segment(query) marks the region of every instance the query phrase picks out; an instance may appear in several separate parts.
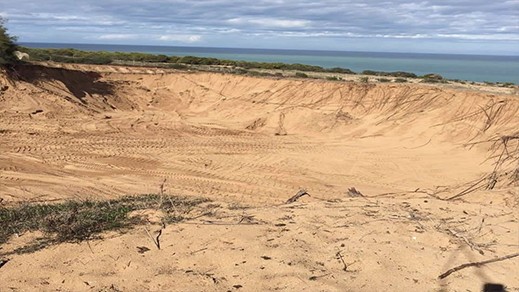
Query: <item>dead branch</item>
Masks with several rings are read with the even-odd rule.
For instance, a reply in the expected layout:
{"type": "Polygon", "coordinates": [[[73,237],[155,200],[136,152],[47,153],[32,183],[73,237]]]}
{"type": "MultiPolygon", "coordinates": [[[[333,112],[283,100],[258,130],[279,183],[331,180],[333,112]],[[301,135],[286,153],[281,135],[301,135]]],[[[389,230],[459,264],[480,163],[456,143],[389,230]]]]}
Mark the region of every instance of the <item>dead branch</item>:
{"type": "Polygon", "coordinates": [[[442,274],[437,278],[442,279],[443,279],[453,273],[466,268],[469,267],[476,266],[474,267],[479,267],[483,265],[495,262],[497,262],[513,258],[519,256],[519,253],[514,253],[516,254],[512,254],[498,258],[493,259],[479,262],[474,262],[463,264],[454,268],[453,268],[442,274]]]}
{"type": "Polygon", "coordinates": [[[429,144],[432,140],[432,138],[431,138],[428,140],[429,141],[421,145],[409,148],[408,147],[404,147],[402,148],[409,149],[417,149],[425,146],[429,144]]]}
{"type": "Polygon", "coordinates": [[[162,227],[159,231],[158,234],[155,239],[153,237],[146,227],[144,227],[144,229],[149,237],[156,247],[160,250],[160,240],[159,242],[160,237],[162,234],[162,227]]]}
{"type": "Polygon", "coordinates": [[[467,188],[459,193],[453,196],[446,199],[444,199],[448,201],[461,197],[470,193],[477,190],[477,189],[481,187],[480,185],[478,188],[478,185],[486,179],[489,177],[487,176],[485,176],[479,180],[478,181],[467,188]]]}
{"type": "Polygon", "coordinates": [[[190,254],[193,255],[197,253],[208,249],[209,248],[202,248],[191,252],[190,254]]]}
{"type": "Polygon", "coordinates": [[[349,188],[347,194],[351,197],[365,197],[362,193],[355,189],[355,187],[351,187],[353,188],[349,188]]]}
{"type": "Polygon", "coordinates": [[[343,266],[343,271],[347,271],[347,267],[348,267],[344,260],[344,259],[340,251],[338,251],[336,255],[341,261],[343,263],[344,267],[343,266]]]}
{"type": "Polygon", "coordinates": [[[295,202],[301,197],[305,195],[306,195],[310,196],[306,190],[305,189],[301,189],[293,196],[286,201],[285,204],[290,204],[295,202]]]}
{"type": "Polygon", "coordinates": [[[0,268],[1,268],[11,260],[9,259],[0,259],[0,268]]]}
{"type": "Polygon", "coordinates": [[[482,255],[484,255],[484,253],[482,249],[481,249],[475,244],[470,241],[465,237],[463,235],[459,234],[451,229],[447,229],[452,235],[464,241],[472,250],[476,250],[477,251],[482,255]]]}
{"type": "Polygon", "coordinates": [[[155,240],[157,248],[160,250],[161,249],[160,244],[160,237],[162,234],[163,229],[161,228],[158,233],[155,240]]]}

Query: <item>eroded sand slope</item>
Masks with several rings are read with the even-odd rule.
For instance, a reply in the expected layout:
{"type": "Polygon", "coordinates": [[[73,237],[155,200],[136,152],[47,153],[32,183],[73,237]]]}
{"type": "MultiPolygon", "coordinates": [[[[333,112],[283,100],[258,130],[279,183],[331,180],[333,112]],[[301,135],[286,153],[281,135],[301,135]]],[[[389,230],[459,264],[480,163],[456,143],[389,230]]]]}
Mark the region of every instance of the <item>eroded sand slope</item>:
{"type": "MultiPolygon", "coordinates": [[[[482,94],[425,87],[400,85],[339,83],[315,81],[263,79],[228,75],[193,73],[105,73],[44,68],[21,68],[17,70],[28,82],[17,82],[1,95],[1,131],[0,158],[2,170],[0,196],[7,200],[41,199],[46,201],[74,196],[108,198],[118,195],[155,192],[163,178],[167,178],[171,190],[179,193],[248,201],[252,203],[278,202],[301,188],[306,188],[319,198],[342,198],[349,187],[355,186],[369,196],[387,192],[406,192],[419,189],[433,189],[438,186],[455,186],[476,179],[494,169],[494,160],[488,160],[490,143],[475,144],[470,150],[466,143],[478,142],[515,134],[519,126],[517,97],[482,94]]],[[[504,178],[499,178],[499,185],[510,183],[504,178]]]]}
{"type": "MultiPolygon", "coordinates": [[[[467,257],[451,261],[453,250],[466,249],[458,236],[449,235],[447,229],[462,231],[486,248],[486,257],[472,250],[478,260],[513,252],[518,247],[517,212],[518,193],[517,138],[519,130],[519,99],[515,96],[496,95],[415,85],[326,82],[315,80],[280,80],[207,73],[183,73],[141,68],[72,66],[57,68],[34,67],[17,67],[17,77],[2,75],[1,84],[9,86],[0,93],[0,198],[9,204],[21,201],[46,202],[71,198],[105,199],[130,194],[155,193],[165,178],[169,193],[208,197],[218,202],[237,203],[258,207],[247,211],[219,210],[237,221],[245,214],[259,220],[259,226],[208,227],[201,222],[174,227],[164,239],[171,248],[142,255],[135,253],[135,245],[149,244],[146,234],[140,231],[94,243],[94,252],[82,245],[62,245],[30,255],[18,257],[1,271],[10,274],[8,287],[76,290],[109,289],[111,284],[124,291],[155,290],[217,290],[236,289],[234,282],[249,291],[270,289],[309,290],[367,291],[401,289],[435,290],[439,288],[436,278],[446,265],[467,262],[467,257]],[[53,261],[25,285],[23,276],[15,276],[30,258],[53,261]],[[67,257],[94,258],[94,266],[109,256],[117,259],[93,272],[83,260],[81,264],[54,257],[58,250],[67,257]],[[293,209],[277,206],[303,187],[311,194],[293,209]],[[355,272],[345,274],[336,257],[337,250],[347,254],[355,272]],[[361,191],[366,198],[349,199],[347,192],[352,186],[361,191]],[[45,280],[51,286],[41,284],[42,279],[57,279],[68,269],[73,269],[65,282],[45,280]],[[496,219],[487,225],[476,233],[478,221],[491,217],[496,219]],[[438,200],[460,195],[464,202],[438,200]],[[224,252],[229,262],[213,259],[224,252]],[[121,277],[136,278],[137,283],[121,281],[121,277]],[[164,286],[172,274],[178,282],[164,286]],[[178,232],[190,231],[179,243],[178,232]],[[426,221],[418,225],[410,213],[426,221]],[[275,225],[291,224],[286,232],[275,225]],[[127,263],[141,261],[139,269],[127,263]],[[194,257],[191,252],[208,247],[194,257]],[[267,255],[275,261],[265,261],[261,255],[267,255]],[[393,287],[383,279],[387,274],[393,287]],[[244,261],[252,265],[243,269],[244,261]],[[127,246],[121,252],[122,240],[127,246]]],[[[519,289],[519,280],[511,272],[518,262],[495,264],[490,280],[505,282],[514,289],[519,289]]],[[[469,272],[454,280],[454,290],[477,289],[481,283],[474,280],[474,274],[469,272]]]]}

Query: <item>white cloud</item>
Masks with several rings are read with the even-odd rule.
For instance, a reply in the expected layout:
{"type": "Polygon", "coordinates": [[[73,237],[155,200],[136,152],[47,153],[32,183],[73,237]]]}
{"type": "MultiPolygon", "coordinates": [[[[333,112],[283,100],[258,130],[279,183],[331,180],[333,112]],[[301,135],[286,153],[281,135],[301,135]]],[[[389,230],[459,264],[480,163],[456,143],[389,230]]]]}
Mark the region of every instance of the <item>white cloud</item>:
{"type": "Polygon", "coordinates": [[[135,35],[131,34],[106,34],[98,36],[98,39],[105,40],[113,40],[130,39],[135,38],[135,35]]]}
{"type": "Polygon", "coordinates": [[[182,35],[174,34],[172,35],[163,35],[158,38],[161,41],[171,41],[178,42],[191,43],[200,41],[203,38],[199,35],[182,35]]]}
{"type": "Polygon", "coordinates": [[[265,27],[290,28],[300,28],[307,27],[310,22],[305,20],[287,20],[283,19],[265,18],[233,18],[228,20],[228,23],[238,25],[248,24],[257,25],[265,27]]]}

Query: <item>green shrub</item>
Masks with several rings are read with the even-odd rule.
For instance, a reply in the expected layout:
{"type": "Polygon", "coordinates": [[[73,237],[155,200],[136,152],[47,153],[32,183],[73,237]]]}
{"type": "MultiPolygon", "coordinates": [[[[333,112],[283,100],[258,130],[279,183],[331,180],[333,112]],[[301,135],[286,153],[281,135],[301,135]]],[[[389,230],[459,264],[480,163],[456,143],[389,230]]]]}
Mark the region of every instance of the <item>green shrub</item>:
{"type": "Polygon", "coordinates": [[[335,81],[341,81],[344,80],[340,77],[336,76],[328,76],[327,75],[326,80],[335,81]]]}
{"type": "Polygon", "coordinates": [[[403,78],[397,78],[393,81],[399,83],[404,83],[408,81],[407,79],[403,78]]]}
{"type": "Polygon", "coordinates": [[[368,83],[369,81],[369,77],[363,76],[364,77],[360,77],[359,80],[360,82],[364,83],[368,83]]]}
{"type": "Polygon", "coordinates": [[[428,73],[430,74],[426,74],[421,77],[421,78],[425,79],[434,80],[439,80],[437,81],[444,79],[441,75],[433,73],[428,73]]]}
{"type": "Polygon", "coordinates": [[[413,73],[400,71],[394,72],[372,71],[374,70],[365,70],[361,73],[364,75],[382,76],[401,77],[411,78],[415,78],[418,76],[417,75],[413,73]]]}
{"type": "Polygon", "coordinates": [[[300,72],[296,72],[295,75],[295,77],[302,78],[308,78],[308,75],[304,73],[300,72]]]}
{"type": "Polygon", "coordinates": [[[15,43],[16,37],[11,36],[7,33],[7,29],[4,26],[5,20],[0,16],[0,64],[4,64],[16,62],[17,60],[13,53],[18,49],[15,43]]]}
{"type": "Polygon", "coordinates": [[[335,67],[333,68],[327,69],[326,72],[334,73],[351,74],[357,74],[349,69],[343,68],[335,67]]]}
{"type": "Polygon", "coordinates": [[[386,78],[378,78],[377,80],[382,83],[391,82],[391,80],[386,78]]]}

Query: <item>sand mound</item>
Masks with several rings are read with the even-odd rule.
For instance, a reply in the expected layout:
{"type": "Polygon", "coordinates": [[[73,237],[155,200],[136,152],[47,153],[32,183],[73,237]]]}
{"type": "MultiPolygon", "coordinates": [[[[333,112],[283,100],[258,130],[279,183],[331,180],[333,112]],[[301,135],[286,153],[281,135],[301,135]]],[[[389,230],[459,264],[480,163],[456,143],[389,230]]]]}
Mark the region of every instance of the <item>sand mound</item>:
{"type": "MultiPolygon", "coordinates": [[[[14,74],[0,73],[0,197],[5,205],[20,201],[45,202],[74,198],[106,199],[129,194],[155,193],[164,179],[169,193],[207,197],[220,202],[235,202],[258,207],[250,211],[267,225],[253,229],[200,227],[194,223],[168,231],[173,237],[185,229],[194,232],[184,236],[174,269],[161,257],[140,257],[130,245],[126,251],[109,252],[124,242],[146,241],[146,235],[134,233],[95,243],[94,252],[124,260],[103,264],[106,273],[115,264],[118,269],[90,281],[73,274],[62,286],[47,279],[48,287],[68,290],[109,289],[111,284],[125,291],[148,289],[214,290],[237,289],[234,285],[246,287],[255,281],[264,283],[246,290],[317,287],[327,290],[339,290],[352,283],[352,291],[387,290],[384,281],[372,281],[373,275],[397,273],[390,281],[397,287],[419,290],[430,288],[441,267],[434,266],[438,260],[445,261],[449,252],[459,244],[459,237],[448,235],[440,225],[447,220],[450,228],[467,231],[491,207],[496,218],[517,222],[517,215],[510,215],[518,203],[519,101],[517,97],[416,85],[374,84],[257,78],[211,73],[190,73],[144,68],[68,65],[61,68],[38,66],[19,66],[14,74]],[[415,232],[415,222],[407,217],[405,225],[393,225],[391,210],[410,200],[415,203],[429,201],[427,233],[415,232]],[[289,216],[295,212],[306,223],[287,232],[303,229],[277,243],[284,233],[270,215],[289,216]],[[302,187],[312,196],[298,209],[263,209],[259,207],[282,203],[302,187]],[[231,259],[228,263],[200,262],[187,256],[198,239],[204,260],[222,251],[231,259]],[[336,257],[338,249],[343,251],[356,273],[342,275],[336,257]],[[395,242],[400,248],[406,244],[420,260],[410,264],[403,249],[388,260],[395,242]],[[151,282],[140,279],[132,287],[114,279],[143,273],[144,269],[151,282]],[[447,219],[449,208],[471,220],[458,226],[447,219]],[[369,234],[363,227],[347,229],[348,235],[337,233],[339,227],[369,221],[369,234]],[[349,212],[352,203],[363,205],[345,223],[339,218],[349,212]],[[347,190],[353,186],[365,196],[351,201],[347,190]],[[160,286],[172,274],[181,286],[160,286]],[[241,270],[256,274],[251,278],[236,271],[245,262],[254,265],[241,270]],[[374,236],[383,232],[396,235],[385,240],[374,236]],[[237,256],[237,249],[251,247],[244,257],[237,256]],[[267,243],[263,247],[253,246],[259,237],[267,243]],[[440,232],[442,237],[437,243],[428,245],[440,232]],[[274,261],[265,262],[261,255],[272,257],[274,261]],[[374,203],[379,213],[368,210],[374,203]],[[294,254],[293,248],[309,257],[294,254]],[[236,247],[232,237],[244,246],[236,247]],[[380,240],[389,243],[381,248],[380,240]]],[[[488,225],[493,237],[479,238],[480,242],[497,241],[486,252],[501,254],[518,246],[504,233],[488,225]]],[[[57,247],[66,254],[98,258],[83,246],[66,245],[57,247]]],[[[93,271],[81,268],[78,263],[55,258],[58,271],[69,269],[92,275],[93,271]]],[[[498,270],[492,277],[519,287],[519,281],[498,270]]],[[[54,257],[55,251],[51,249],[37,253],[42,262],[54,257]]],[[[462,287],[475,287],[471,277],[456,279],[462,287]]],[[[15,270],[9,270],[10,286],[20,279],[15,270]]],[[[56,277],[43,271],[35,281],[56,277]]],[[[39,287],[36,282],[22,289],[39,287]]],[[[18,268],[27,259],[20,256],[18,268]]],[[[171,237],[171,246],[178,247],[171,237]]]]}

